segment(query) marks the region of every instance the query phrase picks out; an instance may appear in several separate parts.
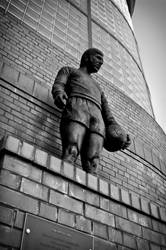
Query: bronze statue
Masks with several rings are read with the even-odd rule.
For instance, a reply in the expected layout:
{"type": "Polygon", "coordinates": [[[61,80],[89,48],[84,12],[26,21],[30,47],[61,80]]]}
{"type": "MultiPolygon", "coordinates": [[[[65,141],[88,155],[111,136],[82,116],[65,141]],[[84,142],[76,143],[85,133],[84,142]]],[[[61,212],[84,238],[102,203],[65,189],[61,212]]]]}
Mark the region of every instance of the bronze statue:
{"type": "Polygon", "coordinates": [[[62,67],[59,71],[57,75],[52,89],[52,93],[55,105],[60,109],[62,109],[62,116],[60,126],[60,130],[62,141],[62,160],[69,162],[73,164],[76,160],[79,154],[81,155],[82,168],[89,173],[96,173],[97,168],[99,161],[100,154],[102,150],[103,146],[110,151],[114,151],[127,148],[130,144],[130,138],[122,129],[115,120],[110,110],[104,93],[96,81],[92,78],[91,74],[97,73],[103,63],[103,53],[99,50],[95,48],[90,48],[84,52],[81,59],[80,66],[78,69],[70,67],[62,67]]]}

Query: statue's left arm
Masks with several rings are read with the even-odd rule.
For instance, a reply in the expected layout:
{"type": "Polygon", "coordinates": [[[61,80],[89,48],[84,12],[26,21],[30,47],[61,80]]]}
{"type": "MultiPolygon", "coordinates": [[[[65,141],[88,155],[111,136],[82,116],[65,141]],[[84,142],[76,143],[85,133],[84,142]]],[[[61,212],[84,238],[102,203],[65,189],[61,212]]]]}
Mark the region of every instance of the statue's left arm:
{"type": "Polygon", "coordinates": [[[106,129],[106,136],[104,146],[108,151],[116,151],[122,149],[126,149],[131,143],[131,141],[129,135],[125,133],[125,132],[121,127],[116,121],[110,109],[106,98],[104,94],[104,92],[102,92],[101,99],[102,114],[106,129]]]}

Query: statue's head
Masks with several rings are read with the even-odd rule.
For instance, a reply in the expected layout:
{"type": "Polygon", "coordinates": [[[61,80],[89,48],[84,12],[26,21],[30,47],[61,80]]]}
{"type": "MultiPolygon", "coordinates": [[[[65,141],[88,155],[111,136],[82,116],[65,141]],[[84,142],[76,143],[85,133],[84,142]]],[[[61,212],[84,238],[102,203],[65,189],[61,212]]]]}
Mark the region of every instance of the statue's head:
{"type": "Polygon", "coordinates": [[[98,72],[98,71],[103,63],[103,58],[104,54],[98,49],[94,48],[89,48],[91,49],[87,49],[83,54],[81,58],[80,67],[86,67],[89,73],[94,73],[98,72]]]}

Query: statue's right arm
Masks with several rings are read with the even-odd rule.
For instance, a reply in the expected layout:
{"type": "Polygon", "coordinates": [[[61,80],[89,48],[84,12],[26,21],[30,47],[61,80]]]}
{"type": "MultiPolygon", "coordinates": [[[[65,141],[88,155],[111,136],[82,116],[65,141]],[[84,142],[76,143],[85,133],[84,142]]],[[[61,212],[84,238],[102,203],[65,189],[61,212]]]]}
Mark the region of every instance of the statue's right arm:
{"type": "Polygon", "coordinates": [[[65,107],[68,97],[65,91],[65,86],[68,80],[70,72],[68,67],[64,67],[60,69],[55,79],[52,89],[52,93],[55,105],[60,109],[63,109],[65,107]]]}

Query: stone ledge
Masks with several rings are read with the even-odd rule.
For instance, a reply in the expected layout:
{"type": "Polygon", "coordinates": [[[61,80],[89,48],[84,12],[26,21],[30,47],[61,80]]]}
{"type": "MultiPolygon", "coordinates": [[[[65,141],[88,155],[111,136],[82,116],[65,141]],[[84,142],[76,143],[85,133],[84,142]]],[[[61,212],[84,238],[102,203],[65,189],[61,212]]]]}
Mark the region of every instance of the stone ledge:
{"type": "Polygon", "coordinates": [[[150,202],[138,196],[137,197],[125,190],[107,182],[98,177],[91,174],[87,174],[82,170],[68,163],[64,162],[52,155],[40,149],[35,146],[28,143],[10,135],[4,137],[0,142],[0,152],[9,152],[26,159],[39,166],[43,168],[47,169],[54,173],[56,173],[64,177],[73,181],[82,186],[85,186],[90,189],[106,197],[117,201],[126,206],[130,207],[150,216],[162,221],[166,222],[166,208],[157,206],[150,202]]]}

